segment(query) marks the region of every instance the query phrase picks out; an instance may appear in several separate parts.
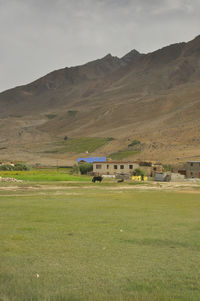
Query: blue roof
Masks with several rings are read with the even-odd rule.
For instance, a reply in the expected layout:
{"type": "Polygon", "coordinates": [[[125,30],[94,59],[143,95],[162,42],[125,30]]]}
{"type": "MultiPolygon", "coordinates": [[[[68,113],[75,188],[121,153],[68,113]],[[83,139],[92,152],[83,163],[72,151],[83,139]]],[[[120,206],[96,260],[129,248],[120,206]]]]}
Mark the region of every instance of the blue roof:
{"type": "Polygon", "coordinates": [[[84,161],[88,163],[99,162],[106,162],[106,157],[92,157],[88,158],[78,158],[77,160],[78,164],[80,161],[84,161]]]}

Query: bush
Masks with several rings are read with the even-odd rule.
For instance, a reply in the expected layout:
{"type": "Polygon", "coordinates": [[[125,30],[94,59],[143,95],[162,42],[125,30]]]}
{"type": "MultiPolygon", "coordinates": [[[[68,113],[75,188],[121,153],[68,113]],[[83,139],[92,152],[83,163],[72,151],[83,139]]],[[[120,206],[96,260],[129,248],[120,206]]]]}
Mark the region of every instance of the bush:
{"type": "Polygon", "coordinates": [[[172,166],[170,164],[168,165],[163,165],[164,170],[167,172],[167,171],[171,171],[172,170],[172,166]]]}
{"type": "Polygon", "coordinates": [[[145,175],[145,171],[138,168],[133,171],[133,176],[139,176],[144,177],[145,175]]]}
{"type": "Polygon", "coordinates": [[[25,171],[30,170],[30,167],[23,163],[16,163],[13,169],[13,170],[18,171],[25,171]]]}
{"type": "Polygon", "coordinates": [[[4,164],[6,165],[1,165],[0,168],[0,170],[5,171],[13,171],[14,169],[14,167],[13,166],[9,164],[4,164]]]}
{"type": "Polygon", "coordinates": [[[79,169],[81,173],[82,174],[86,174],[91,171],[93,171],[93,165],[90,163],[83,163],[85,164],[81,164],[79,165],[79,169]]]}
{"type": "Polygon", "coordinates": [[[138,146],[142,143],[138,140],[134,140],[127,146],[129,147],[133,147],[138,146]]]}

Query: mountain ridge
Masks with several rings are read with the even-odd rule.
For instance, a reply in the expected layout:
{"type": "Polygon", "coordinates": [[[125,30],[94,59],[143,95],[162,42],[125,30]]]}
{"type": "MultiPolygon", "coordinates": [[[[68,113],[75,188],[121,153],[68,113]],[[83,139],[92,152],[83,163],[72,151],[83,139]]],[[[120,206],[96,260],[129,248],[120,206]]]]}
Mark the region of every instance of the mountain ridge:
{"type": "MultiPolygon", "coordinates": [[[[9,153],[17,159],[24,158],[33,161],[38,159],[43,160],[53,160],[57,157],[65,161],[64,155],[47,155],[41,152],[36,144],[40,144],[41,150],[45,150],[46,144],[52,145],[65,135],[72,137],[113,137],[115,140],[97,151],[104,155],[127,148],[128,140],[137,139],[141,141],[143,146],[139,155],[141,159],[163,160],[177,163],[193,156],[200,156],[198,149],[200,145],[198,134],[200,127],[200,75],[200,35],[191,41],[173,44],[143,55],[134,49],[120,58],[108,54],[102,58],[79,66],[62,68],[49,73],[33,82],[0,93],[0,125],[2,129],[0,135],[0,158],[6,158],[9,153]],[[29,147],[33,140],[35,144],[29,147]]],[[[71,153],[72,161],[76,155],[71,153]]]]}

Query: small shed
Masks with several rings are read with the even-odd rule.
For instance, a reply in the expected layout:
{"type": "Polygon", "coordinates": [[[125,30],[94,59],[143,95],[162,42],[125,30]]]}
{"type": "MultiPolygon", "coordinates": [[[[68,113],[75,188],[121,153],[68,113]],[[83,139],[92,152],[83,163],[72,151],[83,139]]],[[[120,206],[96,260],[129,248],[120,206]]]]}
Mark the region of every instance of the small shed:
{"type": "Polygon", "coordinates": [[[170,181],[175,182],[183,181],[185,178],[185,176],[178,173],[166,172],[156,172],[155,177],[155,181],[168,182],[170,181]]]}
{"type": "Polygon", "coordinates": [[[155,175],[155,181],[165,182],[169,182],[171,179],[171,172],[156,172],[155,175]]]}

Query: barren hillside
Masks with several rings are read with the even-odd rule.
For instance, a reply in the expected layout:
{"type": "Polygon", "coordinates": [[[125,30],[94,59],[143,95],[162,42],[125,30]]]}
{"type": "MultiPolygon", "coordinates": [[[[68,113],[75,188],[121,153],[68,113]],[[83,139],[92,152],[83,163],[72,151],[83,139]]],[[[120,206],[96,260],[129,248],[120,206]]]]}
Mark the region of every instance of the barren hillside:
{"type": "Polygon", "coordinates": [[[94,142],[95,147],[91,148],[91,154],[109,156],[113,153],[120,151],[126,152],[126,158],[135,159],[160,160],[167,163],[178,163],[189,159],[200,158],[200,35],[190,42],[171,45],[151,53],[141,54],[134,50],[130,52],[122,58],[114,57],[110,54],[101,59],[80,66],[58,70],[47,75],[30,84],[9,90],[0,94],[0,159],[19,160],[25,160],[31,162],[52,163],[58,161],[65,164],[73,162],[77,156],[82,155],[89,149],[90,144],[77,148],[76,143],[80,145],[81,138],[95,137],[94,142]],[[140,147],[135,149],[129,146],[133,140],[140,141],[140,147]],[[97,144],[97,138],[111,138],[97,144]]]}

